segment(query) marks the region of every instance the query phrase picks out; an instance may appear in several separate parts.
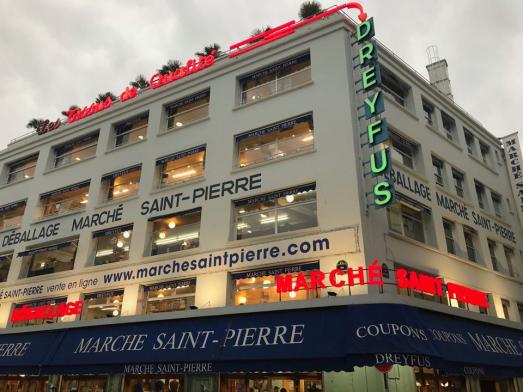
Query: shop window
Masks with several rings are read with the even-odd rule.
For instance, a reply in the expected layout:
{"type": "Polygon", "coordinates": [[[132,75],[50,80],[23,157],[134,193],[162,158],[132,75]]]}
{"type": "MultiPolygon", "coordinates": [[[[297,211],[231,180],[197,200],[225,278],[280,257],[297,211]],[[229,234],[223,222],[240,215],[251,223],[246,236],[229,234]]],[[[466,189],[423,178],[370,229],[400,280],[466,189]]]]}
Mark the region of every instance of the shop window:
{"type": "Polygon", "coordinates": [[[502,198],[500,195],[493,191],[491,191],[491,197],[493,205],[494,211],[497,217],[502,218],[503,216],[502,202],[502,198]]]}
{"type": "Polygon", "coordinates": [[[514,277],[515,275],[513,264],[514,254],[514,250],[515,249],[504,246],[504,250],[505,258],[507,263],[508,271],[509,275],[514,277]]]}
{"type": "Polygon", "coordinates": [[[16,227],[21,225],[26,206],[26,200],[21,200],[23,201],[19,201],[0,206],[0,230],[16,227]]]}
{"type": "Polygon", "coordinates": [[[446,113],[442,111],[441,113],[442,119],[442,125],[446,133],[446,137],[450,140],[454,140],[455,139],[456,127],[456,120],[446,113]]]}
{"type": "Polygon", "coordinates": [[[407,109],[407,101],[409,96],[410,90],[410,86],[409,86],[390,71],[383,67],[381,69],[382,83],[382,87],[383,91],[397,103],[403,107],[407,109]]]}
{"type": "Polygon", "coordinates": [[[485,186],[481,183],[477,181],[475,181],[475,189],[478,201],[479,207],[483,209],[487,208],[486,207],[485,199],[486,195],[485,186]]]}
{"type": "Polygon", "coordinates": [[[50,391],[50,387],[53,385],[49,383],[49,376],[43,377],[44,376],[18,375],[13,375],[9,376],[3,376],[0,380],[0,391],[11,392],[46,392],[50,391]]]}
{"type": "Polygon", "coordinates": [[[464,197],[464,173],[461,172],[456,169],[452,168],[452,175],[456,194],[461,197],[464,197]]]}
{"type": "Polygon", "coordinates": [[[141,164],[140,164],[102,176],[102,194],[106,196],[105,201],[115,200],[134,195],[138,193],[139,186],[141,175],[141,164]]]}
{"type": "Polygon", "coordinates": [[[468,154],[473,155],[475,155],[475,145],[474,147],[475,142],[475,138],[473,134],[471,132],[464,128],[464,134],[467,147],[468,154]]]}
{"type": "Polygon", "coordinates": [[[99,265],[123,261],[128,260],[132,234],[133,224],[127,225],[94,232],[93,237],[96,242],[94,265],[99,265]]]}
{"type": "Polygon", "coordinates": [[[4,255],[0,255],[0,283],[2,282],[6,282],[8,277],[9,272],[12,259],[12,254],[2,254],[4,255]]]}
{"type": "Polygon", "coordinates": [[[321,373],[312,372],[310,373],[279,373],[275,374],[267,373],[253,373],[229,375],[224,375],[221,381],[222,385],[221,392],[279,392],[283,391],[290,392],[322,392],[324,389],[321,373]]]}
{"type": "Polygon", "coordinates": [[[464,376],[446,376],[442,375],[436,370],[432,368],[426,368],[414,367],[416,391],[423,392],[428,392],[437,391],[441,392],[445,391],[452,392],[466,392],[468,391],[466,379],[464,376]]]}
{"type": "Polygon", "coordinates": [[[73,269],[78,243],[77,238],[76,240],[50,245],[44,247],[29,249],[17,254],[25,258],[23,262],[26,267],[22,269],[22,271],[27,270],[26,277],[38,276],[71,270],[73,269]]]}
{"type": "Polygon", "coordinates": [[[159,217],[149,219],[152,223],[151,252],[152,256],[199,247],[199,236],[201,217],[201,208],[197,208],[191,210],[159,217]]]}
{"type": "Polygon", "coordinates": [[[418,148],[417,145],[409,141],[395,133],[391,132],[390,137],[390,143],[392,147],[391,154],[393,159],[410,168],[413,169],[415,168],[415,161],[418,148]]]}
{"type": "Polygon", "coordinates": [[[114,291],[109,291],[86,294],[84,297],[84,314],[82,315],[82,319],[88,320],[109,318],[121,316],[121,312],[123,299],[124,290],[112,290],[114,291]]]}
{"type": "Polygon", "coordinates": [[[7,183],[9,184],[17,182],[25,179],[29,179],[33,177],[35,172],[38,158],[38,154],[13,162],[8,165],[7,183]]]}
{"type": "Polygon", "coordinates": [[[105,376],[63,376],[60,385],[60,392],[102,392],[106,391],[107,377],[105,376]]]}
{"type": "Polygon", "coordinates": [[[186,97],[166,106],[167,122],[167,130],[174,129],[188,125],[197,121],[208,117],[209,114],[210,89],[190,96],[186,97]]]}
{"type": "Polygon", "coordinates": [[[503,317],[508,320],[510,320],[510,301],[506,299],[501,299],[501,303],[502,307],[503,317]]]}
{"type": "Polygon", "coordinates": [[[282,274],[292,274],[294,284],[298,273],[303,273],[310,284],[309,279],[310,271],[319,269],[319,262],[301,265],[297,265],[236,273],[232,274],[234,305],[249,305],[263,303],[311,299],[320,297],[320,290],[303,290],[278,293],[276,285],[276,276],[282,274]]]}
{"type": "Polygon", "coordinates": [[[432,163],[434,171],[435,183],[441,186],[444,186],[444,182],[443,178],[444,178],[443,174],[443,170],[444,162],[438,158],[432,156],[432,163]]]}
{"type": "Polygon", "coordinates": [[[274,192],[236,201],[234,202],[235,208],[235,228],[237,240],[265,235],[282,233],[317,226],[316,184],[306,185],[274,192]]]}
{"type": "Polygon", "coordinates": [[[490,161],[490,150],[489,146],[480,141],[479,143],[480,147],[481,158],[484,164],[489,165],[490,161]]]}
{"type": "Polygon", "coordinates": [[[464,236],[466,248],[467,257],[469,261],[475,262],[479,261],[476,253],[477,233],[474,229],[473,229],[467,226],[464,226],[463,229],[464,236]]]}
{"type": "Polygon", "coordinates": [[[237,158],[237,166],[243,167],[262,162],[277,159],[304,151],[312,150],[314,147],[313,119],[311,114],[300,116],[261,128],[256,129],[236,136],[237,158]]]}
{"type": "Polygon", "coordinates": [[[184,280],[165,282],[162,283],[144,287],[144,313],[156,313],[189,310],[194,305],[195,297],[196,279],[186,279],[184,280]]]}
{"type": "Polygon", "coordinates": [[[159,159],[156,161],[156,165],[159,176],[159,187],[164,187],[185,182],[192,179],[204,176],[205,165],[206,145],[201,146],[182,151],[159,159]]]}
{"type": "Polygon", "coordinates": [[[446,243],[447,252],[455,255],[456,253],[456,249],[454,235],[454,223],[445,219],[443,219],[443,224],[446,243]]]}
{"type": "Polygon", "coordinates": [[[517,305],[519,317],[520,321],[523,322],[523,303],[518,303],[517,305]]]}
{"type": "Polygon", "coordinates": [[[82,209],[84,210],[88,201],[89,193],[90,181],[85,181],[66,187],[45,193],[40,195],[40,205],[41,217],[45,217],[63,214],[69,212],[82,209]]]}
{"type": "Polygon", "coordinates": [[[423,213],[417,208],[408,206],[401,203],[396,203],[387,208],[389,229],[402,235],[420,242],[425,242],[425,234],[423,213]]]}
{"type": "Polygon", "coordinates": [[[54,167],[59,167],[74,163],[78,163],[82,161],[95,156],[97,147],[98,133],[54,147],[54,152],[55,158],[54,163],[54,167]]]}
{"type": "MultiPolygon", "coordinates": [[[[30,318],[10,323],[13,328],[31,326],[58,323],[62,321],[62,317],[46,318],[36,318],[28,317],[30,318]]],[[[34,308],[43,306],[65,304],[68,298],[64,297],[62,298],[58,298],[41,300],[37,301],[27,302],[19,304],[15,304],[13,312],[20,309],[29,308],[33,309],[34,308]]],[[[30,313],[29,309],[27,312],[30,313]]]]}
{"type": "Polygon", "coordinates": [[[487,240],[488,244],[489,252],[492,264],[493,269],[496,271],[500,271],[500,266],[496,256],[496,250],[497,246],[496,242],[491,240],[487,240]]]}
{"type": "Polygon", "coordinates": [[[435,108],[433,104],[424,99],[422,99],[422,105],[426,124],[434,127],[436,126],[435,121],[435,108]]]}
{"type": "MultiPolygon", "coordinates": [[[[185,392],[184,383],[185,378],[183,374],[178,374],[160,375],[157,374],[153,375],[125,375],[125,382],[123,392],[185,392]]],[[[195,392],[216,392],[213,390],[206,390],[203,388],[195,392]]]]}
{"type": "Polygon", "coordinates": [[[121,122],[114,125],[114,146],[115,148],[136,143],[145,139],[147,135],[148,125],[148,118],[150,114],[146,113],[121,122]]]}
{"type": "Polygon", "coordinates": [[[241,104],[251,103],[304,84],[311,80],[311,65],[310,54],[307,53],[254,72],[241,78],[240,77],[241,104]]]}

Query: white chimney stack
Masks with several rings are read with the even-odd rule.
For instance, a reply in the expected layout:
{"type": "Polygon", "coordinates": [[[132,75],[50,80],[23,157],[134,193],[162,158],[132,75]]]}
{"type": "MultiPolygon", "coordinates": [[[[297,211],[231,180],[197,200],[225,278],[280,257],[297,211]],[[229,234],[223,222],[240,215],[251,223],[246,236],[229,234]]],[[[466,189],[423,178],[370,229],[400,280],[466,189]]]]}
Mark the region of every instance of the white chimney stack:
{"type": "Polygon", "coordinates": [[[429,75],[429,79],[430,83],[438,89],[442,93],[452,100],[453,100],[453,96],[448,71],[448,65],[445,59],[440,60],[439,58],[437,46],[433,45],[427,48],[427,52],[429,63],[426,67],[429,75]]]}

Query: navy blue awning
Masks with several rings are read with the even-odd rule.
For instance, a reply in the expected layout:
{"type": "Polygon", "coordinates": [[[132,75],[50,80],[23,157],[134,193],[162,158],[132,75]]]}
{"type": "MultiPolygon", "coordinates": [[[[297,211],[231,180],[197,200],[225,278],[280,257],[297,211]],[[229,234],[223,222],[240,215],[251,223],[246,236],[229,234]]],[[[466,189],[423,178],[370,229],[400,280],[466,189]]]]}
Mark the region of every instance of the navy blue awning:
{"type": "Polygon", "coordinates": [[[52,196],[55,196],[69,192],[78,190],[82,188],[87,187],[90,185],[90,180],[89,180],[71,185],[41,194],[40,196],[40,200],[42,200],[48,198],[52,196]]]}
{"type": "Polygon", "coordinates": [[[157,159],[156,164],[156,166],[164,164],[170,161],[176,160],[195,154],[199,153],[206,150],[206,145],[202,145],[200,146],[184,150],[164,157],[157,159]]]}
{"type": "Polygon", "coordinates": [[[438,368],[450,374],[467,374],[471,369],[487,376],[523,376],[523,330],[399,304],[340,305],[336,306],[208,316],[103,325],[67,329],[66,322],[63,330],[0,335],[0,373],[13,372],[13,368],[30,375],[33,368],[41,374],[103,374],[112,373],[153,374],[170,368],[172,373],[242,372],[255,371],[315,371],[352,370],[354,366],[371,366],[382,363],[438,368]],[[18,344],[20,348],[14,356],[11,348],[18,344]]]}
{"type": "Polygon", "coordinates": [[[230,274],[233,280],[261,277],[268,276],[273,276],[283,274],[295,273],[299,272],[315,270],[319,270],[320,268],[319,262],[314,262],[312,263],[289,265],[278,268],[279,267],[264,269],[260,269],[241,272],[230,274]]]}
{"type": "Polygon", "coordinates": [[[68,241],[70,242],[66,242],[39,248],[31,249],[24,251],[18,253],[18,256],[33,256],[33,255],[45,252],[53,251],[61,249],[68,247],[72,245],[74,241],[68,241]]]}
{"type": "Polygon", "coordinates": [[[279,122],[278,123],[248,131],[240,134],[235,137],[237,142],[257,136],[260,136],[269,134],[290,129],[297,125],[306,122],[310,123],[311,129],[313,129],[313,118],[312,114],[307,114],[279,122]]]}
{"type": "Polygon", "coordinates": [[[26,205],[26,200],[21,200],[19,201],[14,202],[1,206],[0,207],[0,213],[3,212],[15,209],[26,205]]]}
{"type": "Polygon", "coordinates": [[[106,174],[102,177],[102,181],[111,180],[129,173],[141,170],[141,168],[142,164],[138,164],[133,166],[113,172],[106,174]]]}

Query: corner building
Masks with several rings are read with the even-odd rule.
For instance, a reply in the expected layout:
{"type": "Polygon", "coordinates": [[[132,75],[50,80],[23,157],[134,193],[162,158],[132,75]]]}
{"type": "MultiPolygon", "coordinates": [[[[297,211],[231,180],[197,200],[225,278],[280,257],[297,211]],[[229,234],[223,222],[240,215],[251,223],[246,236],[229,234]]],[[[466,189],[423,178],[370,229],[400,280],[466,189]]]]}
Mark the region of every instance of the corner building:
{"type": "Polygon", "coordinates": [[[374,208],[367,197],[366,158],[359,134],[365,132],[353,22],[340,12],[296,29],[295,33],[233,58],[223,55],[205,69],[155,89],[144,89],[135,97],[45,133],[27,135],[10,143],[0,154],[1,179],[0,198],[0,374],[0,391],[207,391],[211,392],[414,391],[523,391],[523,291],[522,232],[502,146],[496,137],[381,44],[377,44],[392,167],[387,176],[395,187],[395,201],[386,208],[374,208]],[[398,287],[396,273],[400,268],[443,281],[441,296],[415,287],[398,287]],[[315,270],[328,274],[334,270],[353,272],[354,284],[313,286],[310,279],[315,270]],[[450,283],[487,293],[488,309],[446,293],[450,283]],[[281,275],[305,278],[311,287],[278,292],[276,279],[281,275]],[[370,285],[368,277],[375,259],[387,266],[382,285],[370,285]]]}

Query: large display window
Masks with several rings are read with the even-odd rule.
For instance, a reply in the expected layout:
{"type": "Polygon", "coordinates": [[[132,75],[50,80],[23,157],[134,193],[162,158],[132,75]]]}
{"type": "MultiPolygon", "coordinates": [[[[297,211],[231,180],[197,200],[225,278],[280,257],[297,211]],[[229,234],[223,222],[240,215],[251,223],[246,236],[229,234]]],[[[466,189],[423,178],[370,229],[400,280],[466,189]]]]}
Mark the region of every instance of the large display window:
{"type": "Polygon", "coordinates": [[[180,374],[170,374],[168,375],[147,375],[133,376],[129,375],[125,376],[123,392],[184,392],[184,375],[180,374]]]}
{"type": "Polygon", "coordinates": [[[24,257],[24,267],[22,270],[21,277],[29,277],[45,275],[69,270],[73,269],[79,240],[75,239],[76,240],[56,244],[52,244],[44,247],[30,249],[22,252],[18,252],[18,256],[24,257]],[[25,272],[27,274],[23,276],[25,272]]]}
{"type": "Polygon", "coordinates": [[[88,319],[86,320],[116,317],[121,316],[121,312],[124,290],[118,290],[99,292],[87,294],[84,297],[85,304],[82,319],[88,319]]]}
{"type": "Polygon", "coordinates": [[[222,375],[220,392],[320,392],[324,390],[322,376],[318,371],[311,373],[288,373],[268,374],[256,373],[252,374],[222,375]]]}
{"type": "Polygon", "coordinates": [[[282,274],[293,274],[293,283],[298,273],[302,272],[309,281],[310,271],[319,269],[319,262],[314,262],[301,265],[293,265],[269,269],[257,270],[235,273],[231,275],[233,286],[233,299],[234,305],[247,305],[272,302],[282,302],[287,301],[312,299],[320,297],[320,290],[301,290],[282,293],[277,293],[276,280],[276,276],[282,274]]]}
{"type": "Polygon", "coordinates": [[[0,378],[0,392],[48,392],[48,377],[40,377],[26,376],[20,375],[18,376],[9,376],[0,378]]]}
{"type": "Polygon", "coordinates": [[[103,392],[106,390],[107,378],[106,376],[63,376],[60,386],[60,392],[103,392]]]}
{"type": "Polygon", "coordinates": [[[129,254],[132,235],[133,224],[131,224],[94,232],[93,237],[96,242],[96,248],[94,262],[95,265],[99,265],[123,261],[129,259],[129,254]]]}
{"type": "Polygon", "coordinates": [[[8,229],[9,228],[18,226],[22,224],[22,220],[25,212],[26,205],[26,201],[22,200],[4,205],[0,207],[0,230],[8,229]]]}
{"type": "Polygon", "coordinates": [[[58,215],[82,209],[85,209],[88,202],[90,185],[90,181],[85,181],[80,183],[79,183],[45,193],[40,195],[40,218],[58,215]]]}
{"type": "Polygon", "coordinates": [[[201,217],[201,208],[194,209],[149,219],[152,223],[151,252],[152,256],[199,247],[199,236],[201,217]]]}
{"type": "Polygon", "coordinates": [[[144,287],[144,301],[143,305],[145,313],[156,313],[189,310],[194,304],[195,296],[196,279],[186,279],[182,280],[165,282],[144,287]]]}

